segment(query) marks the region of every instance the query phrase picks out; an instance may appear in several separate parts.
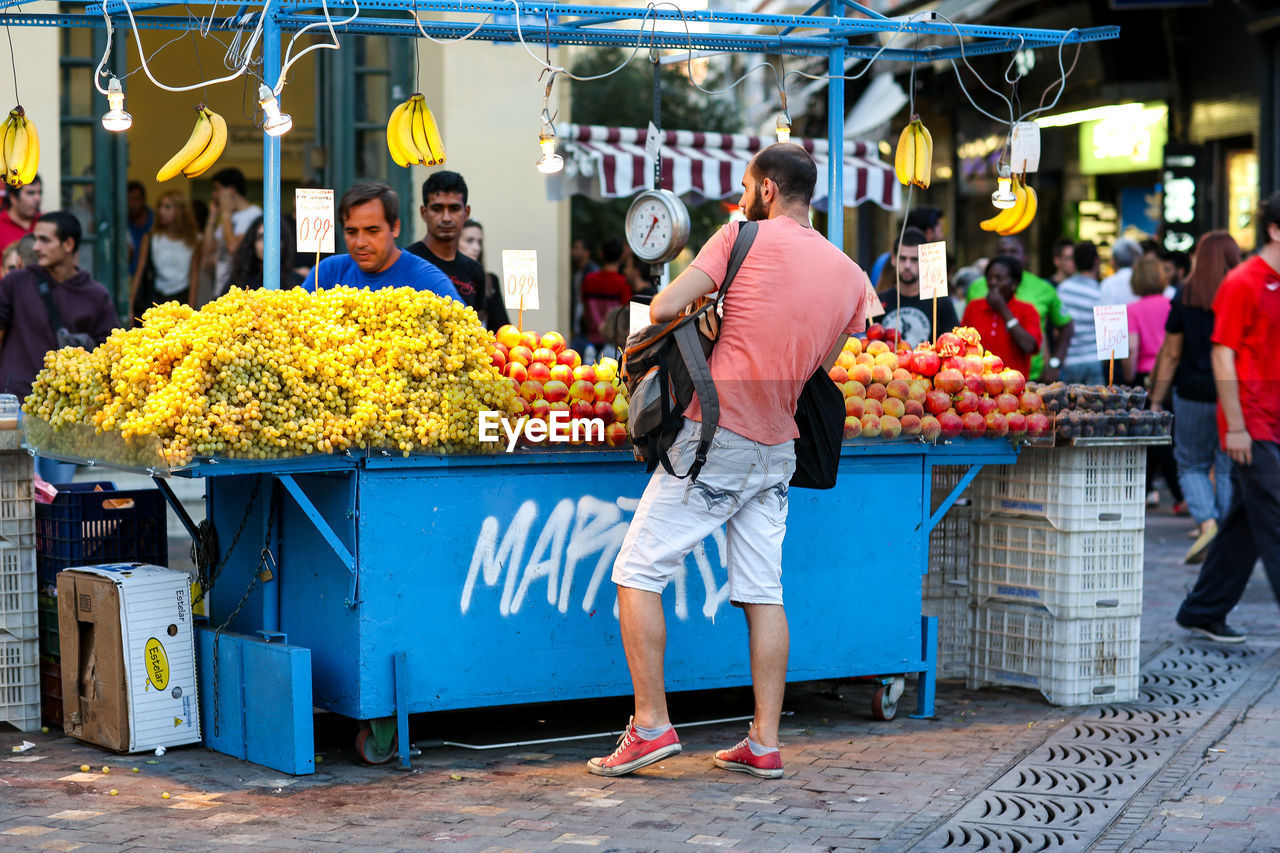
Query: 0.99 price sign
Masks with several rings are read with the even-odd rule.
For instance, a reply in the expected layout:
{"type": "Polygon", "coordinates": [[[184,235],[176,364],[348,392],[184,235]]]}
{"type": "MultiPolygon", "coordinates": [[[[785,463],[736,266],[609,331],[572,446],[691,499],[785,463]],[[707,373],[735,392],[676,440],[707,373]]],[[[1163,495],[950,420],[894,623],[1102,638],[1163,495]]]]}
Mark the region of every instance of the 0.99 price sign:
{"type": "Polygon", "coordinates": [[[331,254],[335,252],[335,242],[334,191],[330,189],[308,189],[300,188],[295,190],[295,214],[297,222],[297,251],[302,254],[326,253],[331,254]]]}
{"type": "Polygon", "coordinates": [[[534,310],[539,309],[537,255],[536,250],[503,250],[502,255],[504,304],[508,309],[521,310],[534,310]]]}

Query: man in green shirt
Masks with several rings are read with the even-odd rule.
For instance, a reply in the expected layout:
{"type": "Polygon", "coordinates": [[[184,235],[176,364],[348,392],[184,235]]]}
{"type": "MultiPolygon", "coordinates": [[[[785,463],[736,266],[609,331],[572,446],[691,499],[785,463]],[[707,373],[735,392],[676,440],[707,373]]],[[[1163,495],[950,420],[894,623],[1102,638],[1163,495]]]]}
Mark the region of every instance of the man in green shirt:
{"type": "MultiPolygon", "coordinates": [[[[1064,311],[1056,289],[1046,280],[1026,270],[1025,250],[1020,240],[1014,237],[1000,237],[997,246],[997,255],[1009,255],[1019,260],[1025,268],[1015,294],[1016,299],[1033,305],[1039,314],[1044,348],[1048,350],[1052,330],[1052,344],[1051,355],[1046,364],[1043,352],[1035,354],[1031,360],[1029,379],[1047,382],[1056,381],[1074,329],[1071,316],[1064,311]]],[[[966,294],[969,302],[986,297],[988,290],[986,276],[974,280],[966,294]]]]}

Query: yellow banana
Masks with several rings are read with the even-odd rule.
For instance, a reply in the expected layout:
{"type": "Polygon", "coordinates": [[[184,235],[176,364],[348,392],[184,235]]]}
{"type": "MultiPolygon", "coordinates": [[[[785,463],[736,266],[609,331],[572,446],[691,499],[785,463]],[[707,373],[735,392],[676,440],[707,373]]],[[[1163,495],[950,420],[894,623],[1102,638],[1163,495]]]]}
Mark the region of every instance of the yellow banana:
{"type": "Polygon", "coordinates": [[[206,172],[217,160],[222,154],[227,142],[228,134],[226,122],[220,114],[205,108],[202,114],[208,119],[212,131],[209,143],[202,152],[195,157],[183,170],[183,174],[189,178],[196,178],[206,172]]]}
{"type": "Polygon", "coordinates": [[[895,154],[895,172],[900,184],[907,185],[912,182],[915,170],[914,160],[916,152],[914,137],[913,123],[909,123],[903,130],[900,135],[895,154]]]}
{"type": "Polygon", "coordinates": [[[7,178],[8,172],[8,163],[12,158],[13,145],[16,129],[14,120],[12,116],[6,118],[0,131],[0,175],[7,178]]]}
{"type": "Polygon", "coordinates": [[[203,111],[203,104],[197,111],[197,120],[192,132],[184,146],[157,172],[157,182],[163,182],[177,176],[198,156],[207,148],[213,134],[213,126],[203,111]]]}
{"type": "Polygon", "coordinates": [[[432,112],[424,101],[421,106],[421,114],[420,118],[430,150],[430,154],[436,165],[441,165],[445,164],[446,156],[443,141],[436,121],[432,112]]]}
{"type": "Polygon", "coordinates": [[[1019,178],[1015,175],[1012,180],[1011,188],[1017,198],[1013,206],[1002,210],[992,217],[979,223],[981,229],[998,233],[1013,226],[1018,221],[1025,209],[1027,202],[1027,194],[1019,178]]]}
{"type": "Polygon", "coordinates": [[[406,101],[398,105],[393,111],[388,119],[386,135],[387,146],[392,159],[398,166],[407,167],[416,161],[404,147],[401,141],[400,128],[400,121],[403,115],[409,108],[410,102],[406,101]]]}
{"type": "Polygon", "coordinates": [[[38,170],[40,150],[39,137],[35,123],[24,116],[21,120],[26,130],[28,138],[24,161],[20,168],[18,178],[20,186],[31,183],[35,178],[38,170]]]}
{"type": "Polygon", "coordinates": [[[913,136],[915,148],[913,182],[923,188],[928,188],[931,182],[933,141],[930,133],[921,120],[917,118],[910,124],[916,128],[913,136]]]}
{"type": "Polygon", "coordinates": [[[6,169],[5,180],[11,185],[17,187],[21,186],[20,178],[19,176],[27,154],[28,136],[27,128],[23,120],[22,113],[16,109],[9,114],[14,127],[12,148],[10,154],[6,159],[6,169]]]}
{"type": "Polygon", "coordinates": [[[425,102],[421,95],[415,94],[413,100],[412,135],[415,148],[427,166],[436,166],[435,160],[431,153],[430,147],[426,135],[425,128],[422,118],[422,112],[425,108],[425,102]]]}
{"type": "Polygon", "coordinates": [[[1022,208],[1022,214],[1012,226],[997,232],[1003,236],[1009,236],[1019,233],[1029,226],[1035,217],[1038,207],[1038,199],[1034,187],[1024,186],[1026,200],[1022,208]]]}
{"type": "Polygon", "coordinates": [[[405,108],[400,116],[396,133],[397,141],[403,152],[407,157],[411,164],[427,165],[424,157],[418,150],[414,142],[413,129],[415,114],[414,106],[415,102],[412,98],[404,103],[405,108]]]}

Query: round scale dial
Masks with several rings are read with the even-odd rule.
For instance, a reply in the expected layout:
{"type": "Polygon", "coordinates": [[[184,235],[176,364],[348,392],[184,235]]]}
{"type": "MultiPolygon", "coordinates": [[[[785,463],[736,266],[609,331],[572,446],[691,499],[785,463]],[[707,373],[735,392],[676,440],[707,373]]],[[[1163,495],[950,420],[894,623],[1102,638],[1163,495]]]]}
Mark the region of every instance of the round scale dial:
{"type": "Polygon", "coordinates": [[[676,257],[688,242],[690,227],[689,213],[683,202],[672,192],[665,190],[649,190],[639,194],[632,203],[626,216],[626,234],[629,245],[637,258],[650,263],[663,263],[676,257]]]}

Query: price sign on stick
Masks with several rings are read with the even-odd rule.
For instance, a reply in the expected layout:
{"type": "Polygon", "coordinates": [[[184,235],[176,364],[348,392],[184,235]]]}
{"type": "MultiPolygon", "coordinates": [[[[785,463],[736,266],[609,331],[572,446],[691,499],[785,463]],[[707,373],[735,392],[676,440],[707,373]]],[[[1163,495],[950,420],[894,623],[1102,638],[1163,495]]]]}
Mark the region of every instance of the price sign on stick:
{"type": "Polygon", "coordinates": [[[926,300],[947,297],[949,292],[946,264],[946,248],[945,241],[922,244],[918,247],[919,255],[919,266],[920,298],[926,300]]]}
{"type": "Polygon", "coordinates": [[[297,220],[297,252],[302,253],[335,253],[335,240],[334,191],[330,189],[310,189],[300,188],[295,190],[295,212],[297,220]]]}
{"type": "Polygon", "coordinates": [[[1093,307],[1095,326],[1097,358],[1101,361],[1107,361],[1111,359],[1129,357],[1129,341],[1126,305],[1106,305],[1093,307]]]}
{"type": "Polygon", "coordinates": [[[867,317],[873,319],[879,317],[885,314],[885,309],[869,279],[866,284],[867,296],[867,317]]]}
{"type": "Polygon", "coordinates": [[[539,308],[537,254],[536,250],[502,250],[504,304],[509,309],[522,310],[535,310],[539,308]]]}
{"type": "Polygon", "coordinates": [[[628,336],[632,335],[650,325],[650,304],[634,302],[629,302],[629,329],[628,336]]]}

